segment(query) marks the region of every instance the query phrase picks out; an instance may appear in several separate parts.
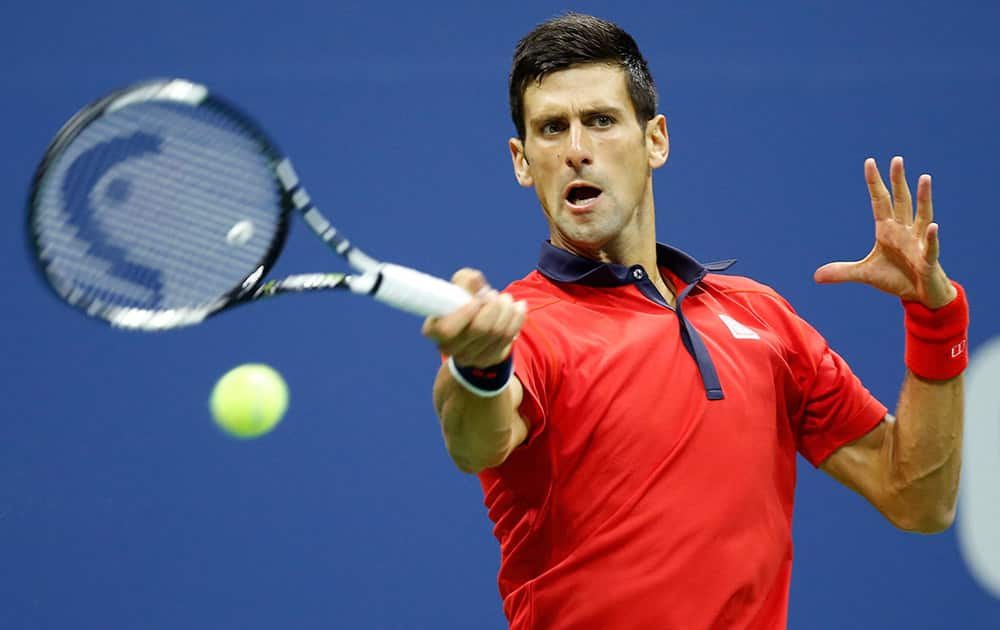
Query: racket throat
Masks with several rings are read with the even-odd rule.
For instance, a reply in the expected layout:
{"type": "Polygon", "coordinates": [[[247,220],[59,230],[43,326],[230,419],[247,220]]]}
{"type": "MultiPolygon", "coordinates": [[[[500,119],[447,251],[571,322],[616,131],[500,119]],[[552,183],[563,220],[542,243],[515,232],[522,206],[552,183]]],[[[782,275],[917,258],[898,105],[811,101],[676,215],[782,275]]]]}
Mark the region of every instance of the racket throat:
{"type": "Polygon", "coordinates": [[[383,280],[383,275],[381,271],[381,267],[377,267],[362,274],[347,276],[346,283],[351,292],[360,295],[368,295],[372,296],[376,295],[382,284],[383,280]]]}
{"type": "Polygon", "coordinates": [[[296,172],[289,159],[285,158],[275,166],[275,172],[293,206],[301,213],[304,219],[316,235],[338,254],[344,257],[354,269],[365,274],[376,271],[380,264],[377,260],[372,258],[350,243],[322,214],[314,205],[308,193],[302,185],[296,172]]]}

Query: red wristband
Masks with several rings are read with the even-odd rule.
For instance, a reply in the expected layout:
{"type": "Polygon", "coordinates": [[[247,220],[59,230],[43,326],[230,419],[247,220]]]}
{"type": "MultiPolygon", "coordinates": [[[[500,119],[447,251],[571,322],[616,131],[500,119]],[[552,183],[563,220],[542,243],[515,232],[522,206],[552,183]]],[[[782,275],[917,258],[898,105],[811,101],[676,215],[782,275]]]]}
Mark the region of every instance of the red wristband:
{"type": "Polygon", "coordinates": [[[951,302],[937,309],[931,309],[916,301],[904,301],[904,321],[906,332],[905,363],[912,373],[923,378],[933,380],[947,380],[959,374],[968,366],[967,340],[969,321],[969,310],[965,292],[961,285],[951,281],[958,294],[951,302]]]}

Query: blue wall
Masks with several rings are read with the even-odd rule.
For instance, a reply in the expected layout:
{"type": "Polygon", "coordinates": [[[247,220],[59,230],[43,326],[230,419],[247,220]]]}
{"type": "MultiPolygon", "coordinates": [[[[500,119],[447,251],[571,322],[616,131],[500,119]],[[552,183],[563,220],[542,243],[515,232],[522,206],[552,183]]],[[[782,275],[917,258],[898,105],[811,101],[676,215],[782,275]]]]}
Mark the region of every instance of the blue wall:
{"type": "MultiPolygon", "coordinates": [[[[60,305],[34,277],[23,240],[23,203],[31,173],[50,137],[75,109],[105,91],[143,77],[173,75],[200,80],[245,106],[287,149],[314,197],[342,229],[375,253],[447,277],[458,266],[479,266],[499,286],[529,271],[546,230],[535,197],[515,184],[507,155],[506,73],[513,43],[536,22],[571,7],[614,19],[634,34],[652,65],[671,132],[672,156],[656,178],[660,237],[704,259],[739,257],[735,272],[753,276],[783,292],[850,362],[871,390],[892,407],[902,376],[902,315],[895,300],[864,287],[813,285],[811,272],[824,261],[862,257],[871,245],[872,225],[861,162],[903,154],[911,176],[931,171],[946,270],[966,285],[973,302],[972,354],[1000,332],[1000,304],[991,264],[1000,228],[997,192],[1000,78],[999,5],[978,1],[723,3],[524,2],[474,8],[472,3],[334,2],[59,2],[5,5],[0,26],[2,104],[0,170],[8,227],[0,232],[0,349],[5,408],[0,423],[0,629],[109,628],[504,628],[495,577],[499,557],[475,479],[458,473],[445,454],[428,393],[438,359],[414,318],[344,295],[295,297],[227,314],[196,328],[156,335],[117,333],[60,305]],[[246,444],[226,439],[211,425],[205,403],[219,374],[245,360],[268,362],[284,372],[292,391],[291,411],[273,435],[246,444]]],[[[973,577],[960,551],[957,528],[933,538],[896,532],[868,504],[802,462],[795,528],[796,553],[790,623],[795,628],[1000,628],[1000,585],[973,577]]],[[[336,262],[299,226],[277,271],[324,270],[336,262]]],[[[1000,424],[999,369],[977,391],[989,403],[975,420],[986,436],[1000,424]]],[[[970,552],[998,574],[1000,559],[979,547],[970,552]]],[[[988,544],[1000,536],[1000,522],[981,524],[988,544]]],[[[1000,460],[1000,439],[984,453],[1000,460]]]]}

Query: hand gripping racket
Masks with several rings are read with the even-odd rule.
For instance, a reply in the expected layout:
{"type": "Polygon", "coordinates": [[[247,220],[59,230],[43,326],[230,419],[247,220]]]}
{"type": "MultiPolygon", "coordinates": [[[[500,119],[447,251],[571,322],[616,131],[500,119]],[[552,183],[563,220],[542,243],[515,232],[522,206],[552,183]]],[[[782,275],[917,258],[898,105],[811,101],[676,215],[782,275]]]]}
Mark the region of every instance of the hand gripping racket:
{"type": "Polygon", "coordinates": [[[161,330],[190,325],[237,305],[278,294],[337,289],[368,295],[400,310],[423,316],[447,314],[471,299],[467,292],[453,284],[406,267],[377,261],[348,241],[312,203],[289,161],[252,119],[202,85],[179,79],[148,81],[106,95],[78,112],[54,137],[35,173],[28,201],[28,233],[38,265],[58,297],[89,315],[126,329],[161,330]],[[292,213],[299,212],[312,231],[359,273],[312,273],[265,281],[284,246],[292,213]]]}

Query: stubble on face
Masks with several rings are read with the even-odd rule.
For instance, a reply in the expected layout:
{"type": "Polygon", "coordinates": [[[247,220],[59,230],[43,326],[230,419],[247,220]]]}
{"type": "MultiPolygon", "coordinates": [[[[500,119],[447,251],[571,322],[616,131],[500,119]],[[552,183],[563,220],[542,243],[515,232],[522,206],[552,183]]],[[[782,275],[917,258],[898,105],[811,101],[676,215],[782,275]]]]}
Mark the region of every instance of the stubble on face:
{"type": "Polygon", "coordinates": [[[628,92],[624,71],[615,65],[593,64],[566,69],[547,76],[539,83],[530,84],[524,93],[526,135],[523,147],[524,166],[548,221],[553,244],[583,256],[607,260],[621,259],[648,240],[655,241],[650,163],[646,129],[639,124],[628,92]]]}

